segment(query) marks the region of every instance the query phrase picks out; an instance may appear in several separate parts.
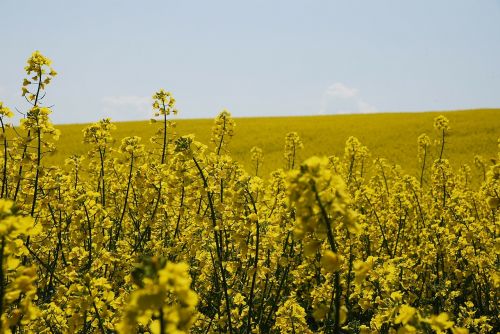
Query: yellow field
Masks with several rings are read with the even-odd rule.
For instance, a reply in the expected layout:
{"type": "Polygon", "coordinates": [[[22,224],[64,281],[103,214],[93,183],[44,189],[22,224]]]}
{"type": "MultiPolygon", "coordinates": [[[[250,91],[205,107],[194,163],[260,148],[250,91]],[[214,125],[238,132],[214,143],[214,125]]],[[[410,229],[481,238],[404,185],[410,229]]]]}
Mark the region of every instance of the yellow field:
{"type": "MultiPolygon", "coordinates": [[[[418,173],[419,168],[417,156],[417,136],[426,132],[433,140],[437,136],[432,126],[434,118],[443,112],[426,112],[424,113],[399,113],[296,117],[236,118],[236,130],[230,144],[231,156],[242,163],[247,170],[251,170],[250,150],[254,145],[263,149],[264,160],[260,175],[265,177],[270,172],[284,166],[283,151],[285,134],[291,131],[297,131],[304,144],[304,149],[298,154],[298,161],[303,160],[313,155],[343,155],[346,138],[354,135],[369,149],[373,158],[382,157],[393,163],[400,164],[404,171],[413,175],[418,173]]],[[[461,164],[468,163],[472,168],[474,156],[478,154],[487,159],[495,157],[497,150],[497,140],[500,135],[500,109],[479,109],[475,110],[445,112],[446,117],[450,120],[451,130],[447,139],[445,155],[456,169],[461,164]]],[[[84,154],[88,148],[82,144],[82,130],[86,125],[77,124],[56,126],[62,132],[56,154],[47,159],[48,163],[59,163],[72,154],[84,154]]],[[[200,142],[209,145],[213,119],[181,120],[176,121],[178,135],[193,133],[200,142]]],[[[142,137],[145,144],[159,125],[142,122],[116,122],[117,130],[112,134],[118,144],[123,137],[135,135],[142,137]]]]}
{"type": "Polygon", "coordinates": [[[211,120],[180,120],[176,126],[166,121],[175,111],[175,99],[162,88],[152,96],[157,123],[135,122],[111,124],[107,118],[91,125],[64,125],[57,130],[50,120],[51,109],[38,104],[55,73],[46,57],[34,51],[25,69],[30,80],[23,80],[23,93],[33,106],[16,130],[2,126],[14,113],[0,101],[0,333],[149,333],[153,334],[346,333],[447,333],[451,334],[490,333],[500,326],[498,319],[500,294],[499,258],[500,202],[500,110],[474,110],[458,112],[235,119],[225,110],[211,120]],[[263,158],[254,145],[264,151],[264,167],[256,177],[253,164],[263,158]],[[396,162],[405,169],[392,168],[396,162]]]}

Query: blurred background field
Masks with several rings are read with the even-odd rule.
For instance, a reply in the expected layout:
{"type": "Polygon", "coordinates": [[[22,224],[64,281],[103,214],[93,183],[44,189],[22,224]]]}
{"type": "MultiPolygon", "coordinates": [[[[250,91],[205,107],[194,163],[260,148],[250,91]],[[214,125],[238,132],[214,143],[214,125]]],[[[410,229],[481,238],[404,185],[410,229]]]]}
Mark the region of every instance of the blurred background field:
{"type": "MultiPolygon", "coordinates": [[[[243,164],[248,171],[254,170],[251,160],[250,150],[254,145],[263,149],[264,160],[259,172],[259,176],[267,176],[271,171],[284,166],[283,151],[285,133],[297,131],[302,140],[305,148],[298,153],[298,161],[314,155],[343,155],[345,142],[349,136],[355,136],[371,151],[371,159],[379,157],[386,158],[390,164],[399,164],[405,172],[415,175],[419,173],[419,165],[417,155],[417,137],[424,132],[435,140],[438,135],[433,127],[433,120],[437,115],[444,114],[450,121],[451,130],[446,142],[445,157],[450,159],[455,169],[466,162],[472,169],[475,176],[480,174],[474,167],[474,157],[477,153],[488,160],[496,157],[498,150],[497,141],[500,136],[500,109],[480,109],[476,110],[412,113],[394,113],[292,117],[246,118],[236,118],[236,129],[230,145],[231,157],[243,164]]],[[[82,130],[86,124],[58,125],[61,134],[56,153],[46,159],[45,164],[59,164],[72,154],[84,154],[88,148],[82,141],[82,130]]],[[[113,132],[117,148],[122,137],[135,135],[143,138],[143,143],[149,144],[149,138],[161,124],[147,121],[114,123],[118,128],[113,132]]],[[[175,116],[170,118],[177,123],[176,131],[180,135],[195,134],[197,140],[211,147],[210,136],[213,119],[205,119],[177,120],[175,116]]],[[[437,154],[435,149],[431,154],[437,154]]]]}

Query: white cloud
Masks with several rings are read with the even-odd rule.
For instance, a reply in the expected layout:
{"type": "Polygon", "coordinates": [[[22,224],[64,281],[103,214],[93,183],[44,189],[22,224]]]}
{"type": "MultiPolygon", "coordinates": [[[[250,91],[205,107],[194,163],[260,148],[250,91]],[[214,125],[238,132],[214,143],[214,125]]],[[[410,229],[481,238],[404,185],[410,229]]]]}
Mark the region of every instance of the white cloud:
{"type": "Polygon", "coordinates": [[[104,114],[103,116],[118,120],[133,119],[145,119],[151,116],[151,98],[147,96],[108,96],[101,99],[103,109],[102,110],[104,114]]]}
{"type": "Polygon", "coordinates": [[[374,106],[362,99],[357,88],[347,86],[345,83],[337,82],[328,87],[325,91],[322,97],[320,110],[319,114],[349,114],[372,113],[378,112],[378,109],[374,106]]]}
{"type": "Polygon", "coordinates": [[[347,98],[352,98],[358,95],[358,89],[349,87],[343,83],[337,82],[332,85],[328,87],[325,93],[328,96],[349,99],[347,98]]]}

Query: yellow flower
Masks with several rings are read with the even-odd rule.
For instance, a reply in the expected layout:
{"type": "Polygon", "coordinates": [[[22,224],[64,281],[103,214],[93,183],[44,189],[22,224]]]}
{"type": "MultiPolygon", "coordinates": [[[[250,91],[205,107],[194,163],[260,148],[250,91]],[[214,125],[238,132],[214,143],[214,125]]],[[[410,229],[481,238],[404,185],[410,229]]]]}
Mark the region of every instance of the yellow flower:
{"type": "Polygon", "coordinates": [[[14,202],[9,200],[1,199],[0,200],[0,213],[3,214],[11,214],[11,210],[13,206],[14,202]]]}
{"type": "Polygon", "coordinates": [[[332,273],[336,271],[340,270],[341,266],[343,262],[343,257],[337,253],[335,253],[329,250],[328,250],[326,251],[325,251],[321,259],[321,264],[324,269],[328,272],[332,273]]]}
{"type": "Polygon", "coordinates": [[[394,321],[397,324],[401,323],[401,324],[405,325],[409,322],[410,322],[414,315],[416,314],[417,310],[414,308],[406,304],[403,304],[399,309],[399,313],[396,317],[394,321]]]}
{"type": "Polygon", "coordinates": [[[13,114],[11,110],[6,106],[4,105],[2,101],[0,101],[0,117],[2,116],[9,117],[9,118],[13,116],[13,114]]]}
{"type": "Polygon", "coordinates": [[[434,119],[434,127],[435,129],[440,131],[445,130],[449,130],[449,121],[445,116],[441,115],[434,119]]]}
{"type": "Polygon", "coordinates": [[[438,334],[452,327],[454,323],[454,322],[449,320],[449,317],[447,313],[443,312],[438,315],[433,315],[425,321],[430,325],[433,330],[435,330],[438,334]]]}
{"type": "Polygon", "coordinates": [[[417,329],[413,326],[407,324],[403,326],[399,328],[398,327],[397,334],[410,334],[417,333],[417,329]]]}

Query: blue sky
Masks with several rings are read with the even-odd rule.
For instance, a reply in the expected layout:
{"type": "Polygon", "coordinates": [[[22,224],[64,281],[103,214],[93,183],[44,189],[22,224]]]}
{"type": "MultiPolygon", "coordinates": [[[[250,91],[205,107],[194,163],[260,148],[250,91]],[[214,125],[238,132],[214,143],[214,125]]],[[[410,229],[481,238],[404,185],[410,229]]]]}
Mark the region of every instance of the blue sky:
{"type": "Polygon", "coordinates": [[[60,73],[48,88],[45,104],[54,105],[52,118],[56,123],[89,122],[107,116],[117,120],[147,119],[151,116],[150,97],[160,87],[172,91],[177,100],[181,118],[213,117],[224,107],[235,116],[272,116],[458,109],[482,107],[500,107],[500,0],[396,0],[336,1],[332,0],[172,1],[128,1],[124,0],[76,1],[0,0],[0,100],[23,111],[28,107],[20,95],[25,60],[36,48],[53,60],[53,66],[60,73]]]}

